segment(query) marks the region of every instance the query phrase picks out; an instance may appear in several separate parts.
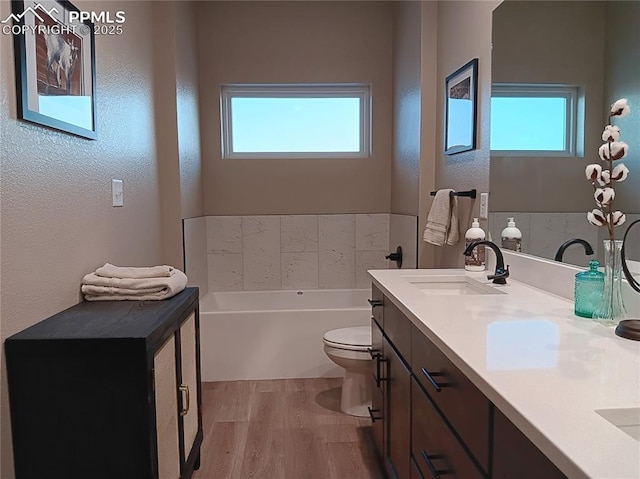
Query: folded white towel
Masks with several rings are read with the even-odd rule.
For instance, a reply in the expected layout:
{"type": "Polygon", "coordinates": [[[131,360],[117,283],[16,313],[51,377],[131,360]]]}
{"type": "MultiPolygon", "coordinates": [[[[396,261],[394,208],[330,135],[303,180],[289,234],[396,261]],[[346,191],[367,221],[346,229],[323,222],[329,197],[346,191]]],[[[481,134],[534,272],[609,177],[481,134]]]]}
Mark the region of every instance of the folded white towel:
{"type": "Polygon", "coordinates": [[[121,267],[115,266],[107,262],[104,266],[98,268],[95,272],[96,275],[104,277],[115,278],[146,278],[169,277],[174,268],[166,265],[150,267],[121,267]]]}
{"type": "Polygon", "coordinates": [[[180,292],[186,287],[188,280],[185,274],[177,269],[172,269],[170,277],[147,278],[106,278],[93,273],[85,275],[82,281],[81,289],[87,301],[128,300],[161,300],[169,298],[180,292]]]}
{"type": "Polygon", "coordinates": [[[429,213],[423,236],[423,241],[439,246],[446,244],[451,245],[457,244],[459,240],[459,228],[457,214],[457,197],[451,193],[455,191],[451,189],[443,189],[437,191],[429,213]]]}

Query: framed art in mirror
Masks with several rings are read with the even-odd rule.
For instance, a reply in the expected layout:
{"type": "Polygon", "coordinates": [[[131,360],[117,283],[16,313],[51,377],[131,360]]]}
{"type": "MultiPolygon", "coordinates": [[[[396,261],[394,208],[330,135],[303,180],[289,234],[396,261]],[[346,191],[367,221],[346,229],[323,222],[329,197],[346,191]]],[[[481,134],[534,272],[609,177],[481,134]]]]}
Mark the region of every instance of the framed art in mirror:
{"type": "Polygon", "coordinates": [[[96,139],[95,44],[93,23],[79,21],[78,9],[68,1],[43,0],[38,2],[27,0],[12,2],[12,15],[4,21],[13,20],[11,31],[14,37],[14,47],[16,67],[18,118],[90,139],[96,139]]]}
{"type": "Polygon", "coordinates": [[[475,58],[448,76],[445,81],[445,128],[444,155],[450,155],[476,149],[477,111],[477,99],[478,59],[475,58]]]}

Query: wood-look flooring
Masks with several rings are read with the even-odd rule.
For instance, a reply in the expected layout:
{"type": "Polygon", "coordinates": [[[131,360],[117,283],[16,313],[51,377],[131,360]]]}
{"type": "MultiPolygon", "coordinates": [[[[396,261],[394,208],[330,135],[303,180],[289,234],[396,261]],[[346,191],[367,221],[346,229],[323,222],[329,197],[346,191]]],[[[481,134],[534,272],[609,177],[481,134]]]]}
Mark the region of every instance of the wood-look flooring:
{"type": "Polygon", "coordinates": [[[202,405],[204,437],[201,453],[201,468],[193,474],[193,479],[384,479],[382,468],[374,451],[368,418],[358,418],[341,413],[339,409],[341,386],[341,378],[319,378],[315,379],[299,379],[202,383],[202,405]]]}

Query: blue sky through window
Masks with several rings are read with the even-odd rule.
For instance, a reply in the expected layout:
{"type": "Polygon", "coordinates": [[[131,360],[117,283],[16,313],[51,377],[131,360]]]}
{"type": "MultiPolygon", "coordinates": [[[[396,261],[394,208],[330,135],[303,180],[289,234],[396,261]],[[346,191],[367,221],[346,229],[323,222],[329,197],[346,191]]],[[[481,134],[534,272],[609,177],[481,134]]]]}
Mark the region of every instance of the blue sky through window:
{"type": "Polygon", "coordinates": [[[325,152],[360,152],[360,98],[270,98],[232,97],[231,102],[232,147],[233,153],[255,153],[300,152],[304,153],[325,152]]]}
{"type": "Polygon", "coordinates": [[[526,151],[531,150],[554,151],[564,151],[566,147],[565,142],[568,125],[566,115],[567,107],[566,98],[518,97],[491,97],[491,134],[490,141],[492,150],[526,151]]]}

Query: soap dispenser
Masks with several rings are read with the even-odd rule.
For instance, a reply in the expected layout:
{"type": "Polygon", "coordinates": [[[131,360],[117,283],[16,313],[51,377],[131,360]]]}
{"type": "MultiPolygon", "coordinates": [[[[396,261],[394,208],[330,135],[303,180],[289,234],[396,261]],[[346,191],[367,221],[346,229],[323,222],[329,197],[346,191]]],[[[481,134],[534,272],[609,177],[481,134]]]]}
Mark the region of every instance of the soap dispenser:
{"type": "MultiPolygon", "coordinates": [[[[465,270],[470,271],[485,271],[485,245],[480,245],[473,249],[470,256],[465,256],[465,270]]],[[[480,227],[478,218],[474,218],[471,227],[466,231],[465,236],[466,243],[465,247],[468,247],[471,243],[485,239],[485,232],[480,227]]]]}
{"type": "Polygon", "coordinates": [[[589,270],[578,273],[575,276],[574,303],[574,311],[577,316],[588,318],[592,318],[593,314],[600,302],[603,294],[604,286],[604,274],[598,270],[599,264],[597,260],[591,260],[589,263],[589,270]]]}
{"type": "Polygon", "coordinates": [[[503,229],[501,234],[502,248],[519,252],[521,251],[521,244],[522,234],[520,230],[516,227],[515,223],[514,218],[508,218],[507,228],[503,229]]]}

